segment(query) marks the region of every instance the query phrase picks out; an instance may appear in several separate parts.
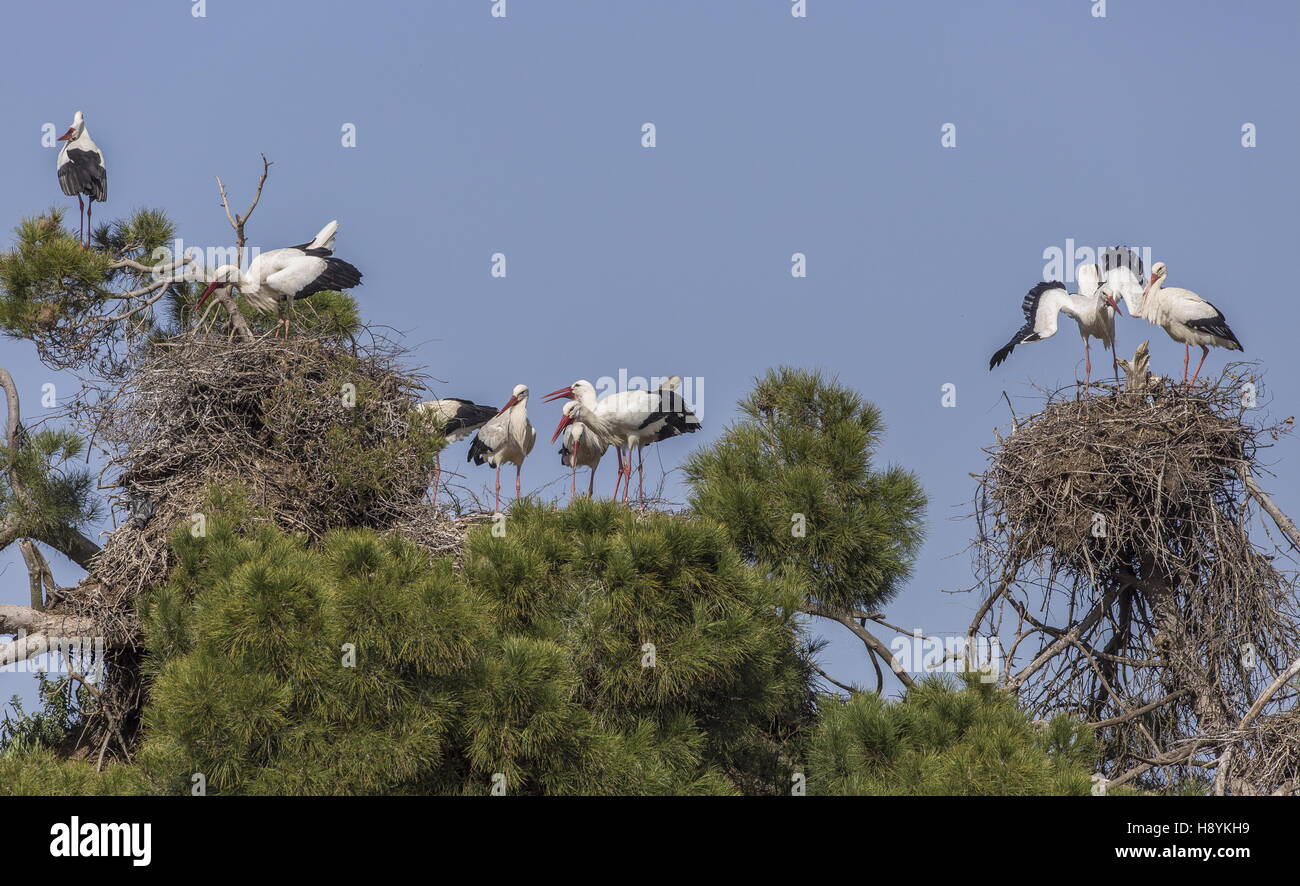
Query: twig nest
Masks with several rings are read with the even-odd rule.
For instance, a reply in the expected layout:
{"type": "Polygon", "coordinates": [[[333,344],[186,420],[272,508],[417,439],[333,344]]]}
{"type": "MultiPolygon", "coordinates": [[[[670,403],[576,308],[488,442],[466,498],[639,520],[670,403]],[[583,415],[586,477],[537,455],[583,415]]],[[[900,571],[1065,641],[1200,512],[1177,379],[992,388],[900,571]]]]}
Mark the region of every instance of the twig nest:
{"type": "Polygon", "coordinates": [[[113,533],[98,560],[94,578],[130,595],[165,578],[169,567],[168,535],[195,519],[212,486],[240,486],[253,504],[286,529],[317,537],[336,527],[367,527],[384,530],[430,518],[424,500],[440,435],[413,420],[422,380],[401,366],[402,350],[378,340],[363,349],[333,340],[298,336],[282,341],[266,338],[253,342],[182,336],[153,345],[116,399],[101,405],[100,436],[116,450],[117,483],[138,498],[146,495],[154,506],[149,521],[125,524],[113,533]]]}
{"type": "Polygon", "coordinates": [[[1018,430],[990,452],[992,464],[984,479],[985,490],[1020,558],[1033,559],[1045,553],[1094,569],[1109,569],[1159,542],[1166,527],[1187,520],[1233,497],[1240,465],[1254,456],[1256,429],[1242,422],[1237,384],[1192,389],[1147,375],[1142,390],[1093,387],[1091,396],[1049,400],[1043,411],[1019,421],[1018,430]]]}

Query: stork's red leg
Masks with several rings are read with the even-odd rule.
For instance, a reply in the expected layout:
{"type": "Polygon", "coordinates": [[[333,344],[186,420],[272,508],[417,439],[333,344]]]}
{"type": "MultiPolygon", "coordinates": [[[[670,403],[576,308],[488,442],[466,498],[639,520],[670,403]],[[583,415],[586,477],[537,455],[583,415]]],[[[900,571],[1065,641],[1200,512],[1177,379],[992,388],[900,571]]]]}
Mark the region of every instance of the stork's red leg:
{"type": "Polygon", "coordinates": [[[500,467],[499,463],[496,467],[496,496],[494,510],[494,514],[500,514],[500,509],[499,505],[500,497],[500,467]]]}
{"type": "Polygon", "coordinates": [[[84,244],[85,240],[85,209],[83,197],[78,193],[79,211],[79,234],[78,236],[79,244],[84,244]]]}
{"type": "Polygon", "coordinates": [[[589,499],[594,498],[594,486],[595,468],[594,466],[590,469],[589,490],[589,499]]]}
{"type": "Polygon", "coordinates": [[[640,504],[644,506],[645,502],[643,480],[644,471],[643,466],[643,447],[638,446],[637,452],[638,456],[638,480],[640,504]]]}
{"type": "Polygon", "coordinates": [[[521,496],[521,464],[516,463],[516,500],[521,496]]]}
{"type": "Polygon", "coordinates": [[[1192,379],[1193,384],[1196,381],[1205,360],[1208,355],[1208,347],[1204,345],[1201,345],[1203,353],[1192,379]]]}
{"type": "Polygon", "coordinates": [[[623,457],[621,447],[616,447],[616,453],[618,460],[618,465],[616,479],[616,484],[613,493],[613,500],[617,501],[619,488],[622,479],[623,469],[623,457]]]}
{"type": "Polygon", "coordinates": [[[1090,382],[1091,363],[1090,360],[1090,344],[1089,339],[1085,336],[1085,381],[1090,382]]]}
{"type": "Polygon", "coordinates": [[[1188,368],[1190,353],[1190,344],[1185,343],[1184,379],[1184,384],[1188,383],[1188,368]]]}
{"type": "Polygon", "coordinates": [[[89,245],[89,241],[92,229],[93,207],[94,199],[93,197],[88,200],[87,205],[86,231],[85,236],[86,244],[89,245]]]}

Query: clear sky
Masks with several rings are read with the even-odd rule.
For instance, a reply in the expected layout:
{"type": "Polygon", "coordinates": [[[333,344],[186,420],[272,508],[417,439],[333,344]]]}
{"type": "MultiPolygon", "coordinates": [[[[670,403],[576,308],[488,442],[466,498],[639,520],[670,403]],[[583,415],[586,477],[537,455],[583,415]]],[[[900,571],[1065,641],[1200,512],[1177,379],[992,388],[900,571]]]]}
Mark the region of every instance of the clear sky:
{"type": "MultiPolygon", "coordinates": [[[[669,469],[726,425],[753,376],[778,363],[824,368],[881,406],[889,428],[880,456],[918,472],[930,497],[928,538],[909,587],[887,611],[891,622],[935,633],[963,631],[977,601],[943,592],[970,585],[968,506],[993,428],[1007,423],[1003,390],[1026,412],[1033,382],[1055,387],[1083,370],[1073,327],[1048,342],[1021,348],[992,374],[987,359],[1021,323],[1020,298],[1043,275],[1045,249],[1125,243],[1148,248],[1169,266],[1169,285],[1190,287],[1222,308],[1252,358],[1263,362],[1276,417],[1300,413],[1300,307],[1279,260],[1296,252],[1300,126],[1296,111],[1300,6],[1291,1],[1110,0],[1097,18],[1095,0],[879,3],[807,0],[805,18],[792,17],[790,0],[507,0],[507,17],[492,17],[493,0],[358,3],[353,0],[208,0],[200,18],[189,0],[9,4],[0,69],[0,225],[69,201],[60,193],[42,125],[62,131],[79,108],[108,159],[109,200],[97,220],[145,206],[166,208],[189,246],[223,246],[231,239],[212,179],[220,173],[240,207],[250,198],[262,151],[276,163],[249,236],[262,249],[306,241],[330,218],[341,220],[338,253],[366,272],[357,295],[367,321],[400,329],[446,394],[500,404],[518,381],[543,394],[578,377],[679,374],[704,380],[704,433],[652,447],[646,464],[669,469]],[[792,253],[807,254],[807,278],[791,276],[792,253]],[[495,252],[507,256],[507,278],[489,274],[495,252]],[[956,385],[957,407],[941,407],[942,385],[956,385]],[[657,147],[641,147],[644,123],[656,125],[657,147]],[[356,125],[356,148],[340,144],[344,124],[356,125]],[[1254,124],[1258,147],[1242,147],[1243,125],[1254,124]],[[956,126],[956,147],[941,145],[944,124],[956,126]]],[[[18,377],[29,422],[38,416],[41,384],[68,380],[41,367],[28,343],[3,340],[0,361],[18,377]]],[[[1120,320],[1120,355],[1150,337],[1157,371],[1179,372],[1183,349],[1143,320],[1120,320]]],[[[869,679],[863,647],[832,625],[825,668],[842,680],[869,679]]],[[[1296,441],[1275,448],[1278,503],[1300,514],[1296,441]]],[[[26,576],[17,550],[0,553],[0,602],[26,602],[26,576]]],[[[539,444],[523,473],[527,492],[561,476],[554,448],[539,444]]],[[[534,402],[533,419],[548,440],[560,410],[534,402]]],[[[29,690],[30,676],[0,675],[0,698],[29,690]]],[[[79,571],[51,553],[61,580],[72,583],[79,571]]],[[[597,486],[612,488],[612,463],[597,486]]]]}

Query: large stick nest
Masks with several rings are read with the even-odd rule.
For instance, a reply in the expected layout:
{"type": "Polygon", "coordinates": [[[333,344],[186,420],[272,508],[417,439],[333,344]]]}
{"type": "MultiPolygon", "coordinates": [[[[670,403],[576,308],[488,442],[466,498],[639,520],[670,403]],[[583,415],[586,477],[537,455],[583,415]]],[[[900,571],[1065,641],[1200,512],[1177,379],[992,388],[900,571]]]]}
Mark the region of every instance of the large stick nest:
{"type": "MultiPolygon", "coordinates": [[[[1011,636],[1009,683],[1035,711],[1070,710],[1109,724],[1100,731],[1107,757],[1117,772],[1134,761],[1183,753],[1159,778],[1184,778],[1223,751],[1253,700],[1300,652],[1295,574],[1278,568],[1279,549],[1261,547],[1244,479],[1258,469],[1257,452],[1286,428],[1259,424],[1251,397],[1259,398],[1259,380],[1241,365],[1228,368],[1218,381],[1191,388],[1142,374],[1123,387],[1109,385],[1048,395],[1042,410],[1014,422],[1011,435],[992,448],[977,498],[977,574],[992,590],[972,628],[1011,636]],[[1022,643],[1030,657],[1016,662],[1022,643]],[[1167,698],[1143,714],[1134,711],[1167,698]]],[[[1254,735],[1239,754],[1233,773],[1276,787],[1300,776],[1300,734],[1275,728],[1266,753],[1254,735]]],[[[1270,709],[1276,715],[1295,704],[1291,688],[1274,695],[1270,709]]]]}
{"type": "Polygon", "coordinates": [[[115,595],[133,595],[165,579],[171,564],[168,535],[179,526],[191,526],[211,486],[239,485],[257,507],[284,528],[317,537],[336,527],[404,528],[429,548],[442,552],[456,547],[455,522],[434,513],[427,503],[428,480],[442,438],[412,413],[424,381],[402,366],[403,350],[376,338],[364,349],[330,340],[298,336],[284,341],[266,338],[253,342],[183,336],[155,344],[127,382],[89,410],[96,440],[108,448],[119,505],[138,514],[113,533],[95,563],[93,578],[115,595]]]}
{"type": "Polygon", "coordinates": [[[375,336],[367,346],[301,335],[283,341],[267,338],[251,342],[185,335],[152,344],[123,383],[103,387],[80,401],[76,414],[108,459],[103,475],[117,491],[112,498],[122,522],[109,536],[85,580],[58,603],[60,609],[94,618],[111,651],[105,692],[97,697],[110,729],[129,738],[143,696],[137,668],[138,632],[135,602],[140,593],[167,580],[174,563],[170,534],[194,526],[213,487],[238,487],[256,511],[285,529],[317,538],[336,527],[363,527],[404,534],[435,553],[457,555],[472,521],[436,511],[428,502],[428,484],[442,437],[413,411],[424,380],[401,364],[406,352],[375,336]]]}

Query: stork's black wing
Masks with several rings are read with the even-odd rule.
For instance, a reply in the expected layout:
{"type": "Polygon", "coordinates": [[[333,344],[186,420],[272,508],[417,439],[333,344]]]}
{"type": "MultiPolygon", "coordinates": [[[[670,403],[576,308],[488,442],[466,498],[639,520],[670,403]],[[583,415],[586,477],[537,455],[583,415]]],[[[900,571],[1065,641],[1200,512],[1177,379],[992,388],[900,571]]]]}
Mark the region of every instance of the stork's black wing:
{"type": "Polygon", "coordinates": [[[1132,249],[1118,246],[1106,249],[1102,252],[1101,259],[1102,269],[1108,272],[1121,267],[1126,267],[1133,271],[1140,283],[1144,280],[1144,272],[1141,259],[1132,249]]]}
{"type": "Polygon", "coordinates": [[[1235,334],[1228,325],[1224,316],[1213,304],[1206,302],[1207,305],[1215,311],[1215,316],[1188,321],[1184,324],[1195,330],[1211,334],[1231,342],[1236,345],[1236,349],[1244,351],[1244,346],[1240,343],[1235,334]]]}
{"type": "Polygon", "coordinates": [[[296,300],[308,297],[322,291],[341,291],[350,289],[360,284],[363,275],[357,268],[345,261],[327,256],[325,260],[326,266],[324,271],[301,291],[295,294],[296,300]]]}
{"type": "Polygon", "coordinates": [[[1036,341],[1040,338],[1035,330],[1038,307],[1043,294],[1054,289],[1064,289],[1060,283],[1044,281],[1037,284],[1028,292],[1021,305],[1025,316],[1025,322],[1008,343],[993,354],[989,366],[990,371],[1007,359],[1017,344],[1036,341]]]}
{"type": "Polygon", "coordinates": [[[656,442],[678,435],[696,432],[702,425],[697,416],[688,408],[684,400],[673,390],[660,390],[660,409],[646,418],[640,426],[642,429],[662,423],[662,427],[656,432],[652,442],[656,442]]]}
{"type": "Polygon", "coordinates": [[[70,148],[65,155],[68,161],[59,167],[58,174],[61,187],[65,194],[71,196],[80,194],[85,195],[98,202],[106,202],[107,192],[107,179],[101,156],[97,153],[76,148],[70,148]]]}
{"type": "Polygon", "coordinates": [[[442,428],[442,434],[448,435],[458,430],[473,429],[483,425],[497,414],[498,410],[492,407],[476,404],[471,401],[458,398],[446,398],[454,400],[460,404],[455,414],[442,428]]]}

